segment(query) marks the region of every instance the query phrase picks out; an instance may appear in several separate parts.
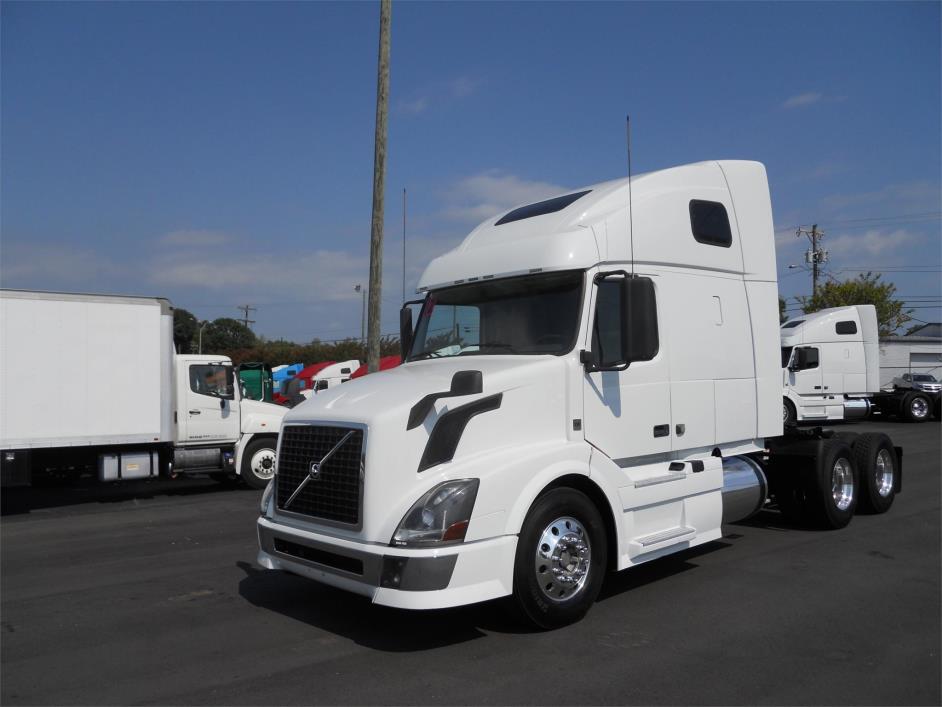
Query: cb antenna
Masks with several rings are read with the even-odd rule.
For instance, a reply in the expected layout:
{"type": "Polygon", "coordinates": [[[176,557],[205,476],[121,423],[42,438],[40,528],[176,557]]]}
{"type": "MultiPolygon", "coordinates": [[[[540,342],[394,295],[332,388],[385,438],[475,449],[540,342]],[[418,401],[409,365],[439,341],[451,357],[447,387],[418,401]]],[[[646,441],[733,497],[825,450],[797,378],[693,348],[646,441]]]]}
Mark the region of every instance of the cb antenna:
{"type": "Polygon", "coordinates": [[[629,235],[631,250],[631,276],[634,277],[634,267],[635,255],[633,245],[633,216],[632,197],[631,178],[632,174],[631,163],[631,143],[630,114],[626,116],[627,165],[628,177],[628,194],[629,228],[629,235]]]}

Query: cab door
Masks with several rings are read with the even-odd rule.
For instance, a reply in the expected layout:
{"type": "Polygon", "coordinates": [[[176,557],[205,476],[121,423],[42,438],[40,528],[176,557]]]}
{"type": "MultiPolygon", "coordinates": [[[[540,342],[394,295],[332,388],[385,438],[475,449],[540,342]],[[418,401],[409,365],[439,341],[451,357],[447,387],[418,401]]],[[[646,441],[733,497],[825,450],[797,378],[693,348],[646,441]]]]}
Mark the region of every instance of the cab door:
{"type": "Polygon", "coordinates": [[[586,440],[620,464],[642,457],[667,454],[671,449],[670,382],[667,357],[658,348],[656,302],[652,283],[647,325],[654,338],[644,346],[637,340],[635,344],[637,358],[629,362],[619,361],[623,356],[620,338],[621,318],[629,316],[619,298],[623,277],[597,277],[594,286],[594,312],[591,333],[591,353],[596,363],[587,367],[584,379],[584,431],[586,440]]]}
{"type": "Polygon", "coordinates": [[[182,443],[235,442],[239,439],[240,425],[238,405],[235,397],[233,371],[232,366],[228,364],[209,362],[194,362],[187,365],[187,383],[179,413],[186,423],[182,443]]]}
{"type": "Polygon", "coordinates": [[[791,361],[787,373],[787,384],[800,398],[802,408],[800,412],[799,419],[826,417],[827,413],[827,395],[823,388],[823,380],[819,348],[814,346],[796,346],[793,351],[791,361]]]}

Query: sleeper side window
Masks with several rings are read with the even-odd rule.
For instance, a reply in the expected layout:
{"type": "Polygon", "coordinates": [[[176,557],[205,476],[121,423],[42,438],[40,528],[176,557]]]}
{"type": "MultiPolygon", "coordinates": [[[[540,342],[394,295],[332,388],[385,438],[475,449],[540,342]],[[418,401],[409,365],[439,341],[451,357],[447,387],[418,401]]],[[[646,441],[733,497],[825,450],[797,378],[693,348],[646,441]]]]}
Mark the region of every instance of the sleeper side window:
{"type": "Polygon", "coordinates": [[[692,233],[697,242],[709,245],[727,248],[731,246],[732,239],[729,218],[725,207],[722,203],[702,200],[690,200],[689,209],[692,233]]]}
{"type": "Polygon", "coordinates": [[[852,321],[845,321],[837,322],[835,326],[836,332],[839,335],[852,335],[857,333],[857,327],[856,322],[851,320],[852,321]]]}

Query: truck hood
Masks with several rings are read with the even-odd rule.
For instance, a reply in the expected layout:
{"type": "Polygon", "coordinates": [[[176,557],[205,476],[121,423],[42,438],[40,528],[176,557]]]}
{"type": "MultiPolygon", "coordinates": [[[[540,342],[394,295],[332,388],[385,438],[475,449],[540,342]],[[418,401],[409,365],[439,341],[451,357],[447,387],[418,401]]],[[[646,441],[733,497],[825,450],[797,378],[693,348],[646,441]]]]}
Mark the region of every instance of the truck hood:
{"type": "Polygon", "coordinates": [[[566,410],[577,405],[567,405],[569,368],[580,366],[574,357],[534,356],[469,356],[412,362],[384,372],[375,373],[323,391],[288,412],[283,424],[309,424],[330,426],[365,425],[363,508],[363,528],[347,533],[362,540],[388,542],[404,512],[429,488],[446,479],[481,475],[482,454],[495,461],[519,458],[520,449],[534,450],[549,442],[567,440],[568,421],[566,410]],[[425,395],[449,391],[454,373],[473,370],[482,372],[482,392],[478,394],[439,398],[421,423],[408,430],[410,411],[425,395]],[[450,426],[430,458],[422,461],[434,429],[444,413],[484,398],[491,398],[462,426],[450,426]],[[453,450],[450,460],[435,456],[442,446],[453,450]]]}
{"type": "Polygon", "coordinates": [[[241,433],[246,434],[278,434],[282,421],[288,411],[285,407],[271,403],[263,402],[243,398],[240,402],[241,424],[241,433]]]}
{"type": "Polygon", "coordinates": [[[388,422],[401,421],[403,431],[412,406],[428,394],[447,392],[450,388],[452,378],[458,371],[482,371],[483,393],[475,395],[440,399],[429,417],[430,421],[440,412],[477,399],[550,380],[558,386],[562,383],[561,369],[554,375],[545,369],[563,365],[562,360],[551,356],[530,357],[516,356],[469,356],[427,360],[408,363],[396,368],[351,380],[337,387],[322,391],[290,410],[285,419],[285,423],[322,422],[326,421],[364,423],[369,426],[381,421],[388,422]]]}

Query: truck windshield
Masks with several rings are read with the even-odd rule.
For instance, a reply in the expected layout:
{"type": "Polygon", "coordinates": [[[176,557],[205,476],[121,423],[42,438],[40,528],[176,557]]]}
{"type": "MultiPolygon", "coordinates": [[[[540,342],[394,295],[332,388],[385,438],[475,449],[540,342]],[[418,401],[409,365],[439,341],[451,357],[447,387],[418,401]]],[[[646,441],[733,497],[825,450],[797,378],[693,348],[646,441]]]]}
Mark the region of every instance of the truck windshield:
{"type": "Polygon", "coordinates": [[[572,350],[577,335],[583,282],[583,271],[566,271],[471,283],[431,292],[426,298],[420,314],[409,360],[470,355],[560,355],[572,350]]]}

